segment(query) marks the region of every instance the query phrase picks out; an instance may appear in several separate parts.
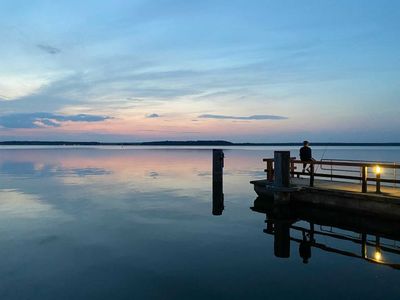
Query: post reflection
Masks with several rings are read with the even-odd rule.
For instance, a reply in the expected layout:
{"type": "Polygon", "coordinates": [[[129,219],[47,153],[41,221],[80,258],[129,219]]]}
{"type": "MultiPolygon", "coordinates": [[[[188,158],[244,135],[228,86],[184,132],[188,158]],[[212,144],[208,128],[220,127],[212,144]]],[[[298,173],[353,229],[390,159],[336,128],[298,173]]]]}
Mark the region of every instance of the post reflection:
{"type": "Polygon", "coordinates": [[[215,149],[212,151],[213,155],[212,184],[212,195],[213,199],[212,204],[212,215],[222,215],[224,208],[223,180],[224,156],[223,150],[215,149]]]}
{"type": "Polygon", "coordinates": [[[289,258],[293,248],[298,248],[298,256],[304,264],[311,263],[313,254],[322,251],[343,256],[360,259],[370,263],[384,265],[396,269],[400,269],[400,224],[394,220],[374,218],[372,223],[372,216],[356,215],[341,211],[334,211],[302,204],[296,204],[278,205],[266,199],[257,198],[254,202],[253,211],[265,214],[266,227],[262,232],[273,236],[274,250],[274,256],[281,258],[289,258]]]}
{"type": "Polygon", "coordinates": [[[276,257],[285,258],[289,258],[290,256],[290,227],[291,223],[287,220],[276,220],[274,226],[274,253],[276,257]]]}

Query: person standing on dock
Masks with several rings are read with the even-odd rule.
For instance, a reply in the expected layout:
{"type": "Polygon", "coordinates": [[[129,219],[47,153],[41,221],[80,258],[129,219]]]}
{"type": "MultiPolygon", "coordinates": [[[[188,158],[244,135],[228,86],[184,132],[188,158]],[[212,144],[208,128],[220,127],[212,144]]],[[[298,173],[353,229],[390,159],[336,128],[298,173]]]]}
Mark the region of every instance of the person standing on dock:
{"type": "Polygon", "coordinates": [[[300,148],[300,160],[303,161],[303,169],[302,171],[304,174],[307,169],[308,173],[310,171],[310,167],[306,169],[307,166],[307,163],[314,160],[312,157],[312,150],[309,146],[309,142],[307,141],[303,141],[303,147],[300,148]]]}

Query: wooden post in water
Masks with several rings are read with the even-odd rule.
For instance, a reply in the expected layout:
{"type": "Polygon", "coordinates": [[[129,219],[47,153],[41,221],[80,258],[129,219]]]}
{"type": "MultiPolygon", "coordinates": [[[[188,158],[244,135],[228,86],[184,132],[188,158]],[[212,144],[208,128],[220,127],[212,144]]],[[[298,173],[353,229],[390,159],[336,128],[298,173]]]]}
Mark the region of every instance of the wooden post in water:
{"type": "Polygon", "coordinates": [[[212,215],[222,215],[224,208],[223,180],[224,155],[223,150],[217,149],[213,149],[213,162],[212,179],[213,181],[212,186],[213,200],[212,215]]]}
{"type": "Polygon", "coordinates": [[[362,169],[362,193],[366,193],[367,191],[367,180],[368,168],[365,166],[361,167],[362,169]]]}

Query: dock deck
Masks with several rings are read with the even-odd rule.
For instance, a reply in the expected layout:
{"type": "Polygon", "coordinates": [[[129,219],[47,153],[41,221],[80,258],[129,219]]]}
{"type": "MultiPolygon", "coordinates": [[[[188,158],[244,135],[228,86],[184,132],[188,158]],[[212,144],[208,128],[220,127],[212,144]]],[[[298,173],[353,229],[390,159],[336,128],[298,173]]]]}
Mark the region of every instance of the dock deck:
{"type": "MultiPolygon", "coordinates": [[[[291,178],[291,184],[297,186],[302,188],[300,189],[319,191],[317,190],[332,191],[359,194],[365,196],[371,195],[370,196],[386,198],[398,198],[400,201],[400,187],[381,186],[381,193],[376,193],[376,187],[373,183],[368,185],[368,190],[366,193],[362,193],[360,189],[360,184],[351,182],[345,182],[326,180],[315,179],[313,188],[309,186],[309,178],[291,178]]],[[[265,186],[271,184],[265,179],[263,180],[257,180],[251,181],[252,184],[257,183],[257,185],[261,185],[265,186]]]]}

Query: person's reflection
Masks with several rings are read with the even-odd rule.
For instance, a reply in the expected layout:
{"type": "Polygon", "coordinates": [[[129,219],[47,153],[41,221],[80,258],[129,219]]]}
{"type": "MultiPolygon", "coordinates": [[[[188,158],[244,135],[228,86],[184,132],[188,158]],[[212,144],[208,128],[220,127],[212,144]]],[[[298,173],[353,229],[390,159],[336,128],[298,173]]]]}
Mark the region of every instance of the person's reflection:
{"type": "Polygon", "coordinates": [[[306,230],[302,230],[302,240],[299,244],[299,254],[302,259],[304,264],[307,264],[309,260],[311,257],[311,248],[314,241],[314,224],[310,223],[310,230],[307,234],[306,230]]]}
{"type": "Polygon", "coordinates": [[[273,221],[267,218],[265,221],[265,222],[267,225],[266,230],[265,228],[264,232],[269,234],[273,234],[274,230],[274,225],[273,221]]]}
{"type": "Polygon", "coordinates": [[[213,215],[221,215],[224,209],[224,205],[223,182],[223,176],[224,158],[224,154],[222,150],[218,150],[214,149],[213,152],[213,170],[212,177],[213,181],[212,186],[213,201],[212,212],[213,215]]]}

